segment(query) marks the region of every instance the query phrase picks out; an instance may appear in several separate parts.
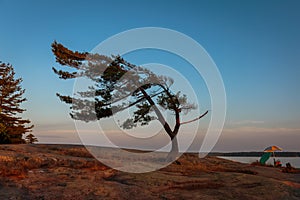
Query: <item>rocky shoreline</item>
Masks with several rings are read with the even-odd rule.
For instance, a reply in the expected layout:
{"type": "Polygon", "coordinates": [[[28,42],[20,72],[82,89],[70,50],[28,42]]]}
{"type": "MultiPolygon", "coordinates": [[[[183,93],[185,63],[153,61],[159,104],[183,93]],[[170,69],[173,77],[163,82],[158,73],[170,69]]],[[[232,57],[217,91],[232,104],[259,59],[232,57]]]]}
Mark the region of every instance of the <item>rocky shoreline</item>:
{"type": "Polygon", "coordinates": [[[265,199],[289,199],[293,200],[300,199],[300,173],[283,173],[281,169],[244,164],[210,156],[200,159],[196,154],[186,153],[179,158],[179,164],[174,163],[157,171],[139,174],[121,172],[108,167],[93,158],[83,146],[69,145],[41,145],[0,145],[0,199],[74,199],[197,199],[265,199]]]}

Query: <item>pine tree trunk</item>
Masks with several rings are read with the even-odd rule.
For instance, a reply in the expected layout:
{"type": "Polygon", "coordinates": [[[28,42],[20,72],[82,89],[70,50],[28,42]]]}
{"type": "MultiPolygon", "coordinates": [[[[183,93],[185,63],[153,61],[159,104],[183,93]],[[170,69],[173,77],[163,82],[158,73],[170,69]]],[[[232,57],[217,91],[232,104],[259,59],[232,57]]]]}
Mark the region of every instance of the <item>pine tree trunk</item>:
{"type": "Polygon", "coordinates": [[[167,156],[167,162],[172,162],[176,160],[178,155],[179,155],[179,151],[177,138],[176,136],[171,139],[172,143],[172,147],[171,150],[167,156]]]}

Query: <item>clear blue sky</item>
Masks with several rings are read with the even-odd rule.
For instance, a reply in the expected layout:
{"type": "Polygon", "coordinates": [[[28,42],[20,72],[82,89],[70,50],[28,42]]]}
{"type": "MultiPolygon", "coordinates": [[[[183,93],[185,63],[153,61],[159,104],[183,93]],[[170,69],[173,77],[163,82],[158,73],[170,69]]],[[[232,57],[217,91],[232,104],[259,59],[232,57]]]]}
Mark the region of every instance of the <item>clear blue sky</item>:
{"type": "Polygon", "coordinates": [[[55,92],[71,93],[73,85],[72,81],[65,82],[57,78],[51,70],[51,66],[57,66],[50,45],[55,39],[71,49],[89,51],[102,41],[115,34],[129,29],[148,26],[169,28],[183,33],[191,37],[204,47],[216,63],[224,80],[228,101],[226,125],[215,150],[227,151],[244,150],[260,150],[266,146],[276,144],[288,150],[299,150],[300,128],[300,94],[299,90],[300,82],[300,1],[231,1],[162,1],[156,0],[142,1],[28,1],[0,0],[0,61],[12,63],[17,74],[23,78],[23,86],[26,90],[27,102],[23,105],[27,110],[24,116],[30,118],[35,126],[34,132],[42,142],[73,142],[79,139],[71,132],[74,128],[73,123],[68,117],[68,107],[60,102],[55,96],[55,92]]]}

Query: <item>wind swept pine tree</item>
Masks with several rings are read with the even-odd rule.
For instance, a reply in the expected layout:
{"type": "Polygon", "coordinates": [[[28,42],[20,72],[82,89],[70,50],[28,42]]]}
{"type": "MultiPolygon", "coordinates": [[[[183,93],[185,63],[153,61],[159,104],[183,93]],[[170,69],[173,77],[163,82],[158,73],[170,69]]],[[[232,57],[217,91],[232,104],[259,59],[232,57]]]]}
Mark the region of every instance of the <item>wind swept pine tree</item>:
{"type": "Polygon", "coordinates": [[[129,108],[134,109],[133,116],[123,121],[121,127],[125,129],[130,129],[139,126],[147,125],[153,120],[158,120],[168,135],[172,142],[172,148],[167,159],[173,160],[178,154],[178,143],[176,137],[179,131],[181,125],[195,121],[206,115],[208,111],[204,112],[201,116],[186,122],[181,121],[181,114],[187,114],[191,110],[196,108],[196,105],[187,102],[187,95],[183,95],[179,92],[173,93],[170,88],[175,80],[166,76],[157,75],[148,69],[129,63],[119,56],[115,56],[109,57],[104,55],[75,52],[68,49],[56,41],[52,43],[52,49],[57,61],[60,65],[70,67],[66,70],[58,70],[53,67],[53,71],[58,75],[60,79],[72,79],[82,77],[90,79],[95,84],[85,91],[79,92],[73,96],[69,96],[57,94],[61,101],[71,105],[71,113],[70,114],[73,119],[88,122],[110,117],[115,114],[129,108]],[[168,123],[158,107],[158,105],[174,114],[175,124],[173,128],[168,123]]]}
{"type": "Polygon", "coordinates": [[[0,62],[0,143],[25,143],[24,139],[22,139],[23,134],[31,131],[33,125],[27,126],[27,124],[30,124],[30,120],[26,120],[22,119],[19,115],[23,113],[25,109],[20,108],[20,104],[27,100],[23,96],[25,90],[21,88],[20,83],[21,85],[22,79],[20,78],[15,79],[15,73],[12,65],[3,63],[0,62]]]}

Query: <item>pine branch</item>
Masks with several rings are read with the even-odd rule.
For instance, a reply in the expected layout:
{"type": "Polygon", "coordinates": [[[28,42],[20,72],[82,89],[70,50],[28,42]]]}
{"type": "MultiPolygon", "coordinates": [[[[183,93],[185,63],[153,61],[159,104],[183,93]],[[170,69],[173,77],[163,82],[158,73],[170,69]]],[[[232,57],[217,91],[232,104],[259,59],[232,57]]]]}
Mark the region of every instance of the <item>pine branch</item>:
{"type": "Polygon", "coordinates": [[[202,118],[207,114],[208,114],[209,110],[207,110],[207,111],[198,117],[194,119],[184,122],[181,123],[181,125],[187,124],[198,120],[202,118]]]}

